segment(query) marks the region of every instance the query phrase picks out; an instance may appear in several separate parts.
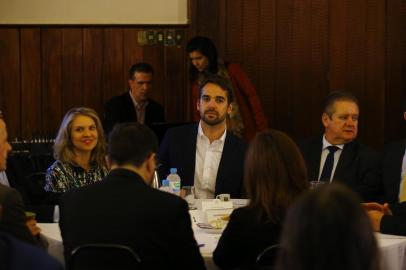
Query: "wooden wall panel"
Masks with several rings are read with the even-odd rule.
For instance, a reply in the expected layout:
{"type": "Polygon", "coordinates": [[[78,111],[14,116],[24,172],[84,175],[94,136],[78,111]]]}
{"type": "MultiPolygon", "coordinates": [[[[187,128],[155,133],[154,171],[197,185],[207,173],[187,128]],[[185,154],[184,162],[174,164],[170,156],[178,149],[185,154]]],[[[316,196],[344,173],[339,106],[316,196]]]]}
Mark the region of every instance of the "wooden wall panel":
{"type": "Polygon", "coordinates": [[[84,105],[83,92],[83,30],[79,28],[70,28],[66,29],[62,29],[62,100],[62,114],[72,108],[84,105]]]}
{"type": "Polygon", "coordinates": [[[190,106],[188,96],[184,93],[190,89],[186,89],[186,83],[185,74],[187,73],[186,64],[187,59],[185,52],[184,47],[178,47],[173,46],[165,48],[165,76],[164,84],[165,86],[163,90],[166,92],[171,91],[165,95],[164,94],[165,100],[164,104],[166,109],[166,115],[167,121],[175,122],[179,122],[183,120],[187,120],[187,110],[190,106]],[[176,107],[179,106],[186,108],[183,110],[178,110],[176,107]]]}
{"type": "Polygon", "coordinates": [[[24,28],[20,30],[21,39],[20,37],[21,47],[21,115],[22,131],[21,136],[24,138],[29,138],[32,136],[45,135],[43,131],[42,121],[43,117],[42,112],[42,95],[41,72],[41,30],[36,26],[35,28],[24,28]]]}
{"type": "Polygon", "coordinates": [[[385,137],[386,141],[393,140],[397,140],[406,137],[406,124],[402,117],[401,100],[406,100],[406,20],[406,5],[405,1],[399,0],[393,0],[391,1],[387,1],[387,14],[386,18],[387,22],[387,33],[385,42],[386,46],[386,76],[385,85],[386,89],[385,94],[385,137]]]}
{"type": "MultiPolygon", "coordinates": [[[[240,63],[249,74],[263,103],[272,127],[286,131],[295,138],[308,137],[321,132],[322,128],[320,120],[322,101],[329,92],[335,90],[344,90],[352,92],[359,98],[361,106],[360,140],[378,148],[389,139],[388,134],[395,134],[402,125],[388,123],[388,113],[394,114],[389,108],[398,98],[391,99],[390,95],[401,96],[401,80],[405,59],[394,59],[403,53],[399,48],[406,48],[405,36],[404,1],[360,0],[280,0],[230,1],[218,1],[217,8],[222,17],[217,19],[219,34],[210,33],[209,37],[218,36],[216,43],[225,59],[240,63]],[[390,67],[386,57],[391,57],[390,62],[394,63],[395,67],[390,67]],[[256,39],[258,44],[257,50],[251,49],[256,39]],[[389,88],[389,76],[395,80],[389,88]],[[371,133],[371,126],[375,131],[371,133]]],[[[191,0],[193,6],[201,9],[191,11],[196,17],[192,22],[190,33],[206,35],[203,17],[210,11],[202,6],[203,0],[191,0]]]]}
{"type": "Polygon", "coordinates": [[[385,95],[385,37],[386,33],[385,26],[385,13],[386,5],[384,1],[378,0],[374,1],[368,1],[367,12],[365,58],[365,87],[364,94],[362,98],[364,101],[362,109],[362,121],[369,125],[363,126],[362,137],[365,142],[379,149],[384,143],[385,103],[384,105],[385,95]]]}
{"type": "Polygon", "coordinates": [[[293,0],[278,0],[276,12],[277,16],[276,35],[276,46],[277,50],[275,64],[276,62],[276,69],[275,74],[276,78],[276,94],[273,98],[275,99],[274,106],[275,104],[275,116],[273,119],[273,128],[280,129],[292,134],[294,130],[292,123],[293,116],[292,113],[292,105],[291,100],[293,97],[292,67],[293,35],[293,30],[294,2],[293,0]]]}
{"type": "MultiPolygon", "coordinates": [[[[310,83],[310,94],[306,92],[308,105],[306,109],[301,112],[307,111],[308,116],[304,123],[308,126],[306,135],[298,131],[301,137],[308,137],[322,132],[321,115],[323,99],[328,94],[329,84],[329,52],[328,54],[329,46],[328,42],[329,32],[329,5],[328,1],[322,0],[312,0],[311,7],[311,28],[310,32],[311,38],[311,60],[310,64],[311,70],[309,85],[310,83]]],[[[299,103],[298,107],[302,107],[299,103]]]]}
{"type": "Polygon", "coordinates": [[[125,91],[126,87],[126,81],[124,81],[123,72],[124,72],[123,63],[123,32],[122,28],[104,28],[103,53],[103,99],[107,100],[114,96],[121,94],[125,91]]]}
{"type": "Polygon", "coordinates": [[[275,74],[276,68],[275,64],[276,54],[276,36],[275,32],[276,26],[276,0],[272,0],[268,1],[260,1],[260,12],[258,25],[260,35],[257,47],[260,55],[258,62],[259,66],[261,67],[258,72],[259,76],[259,80],[256,85],[259,97],[261,98],[261,102],[269,122],[273,125],[275,114],[275,100],[274,96],[276,95],[275,82],[275,74]]]}
{"type": "Polygon", "coordinates": [[[329,73],[330,83],[329,88],[333,90],[333,91],[342,89],[346,89],[345,73],[347,68],[347,53],[346,49],[347,39],[347,23],[348,18],[347,11],[347,6],[351,0],[329,0],[329,21],[330,19],[329,28],[329,73]]]}
{"type": "Polygon", "coordinates": [[[62,30],[57,28],[41,29],[41,56],[42,90],[42,101],[43,105],[42,108],[43,126],[44,130],[56,133],[65,112],[62,109],[62,63],[62,30]]]}
{"type": "Polygon", "coordinates": [[[165,72],[164,65],[164,51],[165,49],[163,45],[155,44],[157,45],[147,46],[144,49],[144,53],[143,60],[148,63],[152,65],[154,69],[154,79],[153,88],[150,94],[151,98],[152,98],[162,104],[164,103],[164,95],[166,86],[164,82],[164,76],[165,72]]]}
{"type": "Polygon", "coordinates": [[[151,63],[156,70],[155,82],[152,97],[165,105],[169,121],[188,121],[187,104],[189,91],[187,69],[189,61],[185,52],[185,39],[180,46],[173,47],[162,44],[140,46],[137,41],[138,32],[145,30],[181,30],[186,32],[186,39],[197,34],[209,36],[216,43],[220,54],[225,60],[240,63],[256,87],[272,127],[286,131],[295,138],[308,137],[321,131],[320,117],[321,103],[327,93],[333,90],[340,89],[352,91],[360,98],[361,108],[360,139],[378,148],[385,142],[405,136],[406,126],[400,115],[400,100],[406,96],[406,4],[404,0],[255,0],[251,2],[240,0],[190,0],[190,26],[180,27],[166,26],[74,26],[0,27],[0,107],[4,110],[9,126],[11,138],[15,136],[29,136],[36,133],[55,133],[67,107],[85,105],[92,107],[102,114],[104,101],[127,90],[127,73],[130,65],[141,60],[151,63]]]}
{"type": "Polygon", "coordinates": [[[151,96],[166,107],[168,112],[168,119],[178,122],[188,120],[185,105],[187,98],[185,38],[178,46],[167,46],[163,43],[142,46],[138,44],[137,37],[139,31],[160,31],[165,33],[169,30],[179,30],[185,33],[185,27],[146,27],[128,26],[114,27],[92,26],[83,27],[79,26],[39,26],[35,27],[0,27],[0,107],[9,121],[10,138],[21,137],[29,140],[32,136],[45,135],[54,136],[66,111],[73,107],[86,106],[94,108],[103,119],[103,104],[112,97],[124,93],[128,88],[128,70],[132,64],[141,61],[149,62],[156,71],[154,89],[151,96]]]}
{"type": "Polygon", "coordinates": [[[88,107],[95,109],[102,118],[103,108],[102,109],[103,102],[103,54],[104,50],[103,41],[103,29],[97,28],[84,28],[83,31],[83,104],[88,107]]]}
{"type": "Polygon", "coordinates": [[[21,137],[21,112],[20,108],[21,104],[20,61],[20,54],[19,50],[20,44],[20,34],[18,29],[4,28],[0,30],[0,105],[3,111],[10,139],[16,136],[21,137]]]}

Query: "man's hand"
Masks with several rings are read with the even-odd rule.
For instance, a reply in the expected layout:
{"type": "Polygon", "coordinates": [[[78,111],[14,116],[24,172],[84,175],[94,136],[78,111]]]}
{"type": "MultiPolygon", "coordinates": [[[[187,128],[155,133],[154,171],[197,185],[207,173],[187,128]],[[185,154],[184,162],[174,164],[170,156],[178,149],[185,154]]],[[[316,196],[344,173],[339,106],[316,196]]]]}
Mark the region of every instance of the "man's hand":
{"type": "Polygon", "coordinates": [[[374,231],[379,232],[380,230],[380,226],[381,220],[384,214],[380,211],[372,210],[368,211],[367,212],[367,213],[369,217],[374,231]]]}
{"type": "Polygon", "coordinates": [[[382,214],[387,215],[392,215],[392,211],[390,210],[389,205],[388,203],[382,204],[384,205],[374,202],[370,202],[372,203],[363,203],[362,205],[365,210],[369,212],[370,211],[380,211],[382,214]]]}
{"type": "Polygon", "coordinates": [[[37,223],[35,219],[30,219],[26,221],[26,224],[30,231],[33,236],[36,236],[40,234],[41,230],[37,225],[37,223]]]}

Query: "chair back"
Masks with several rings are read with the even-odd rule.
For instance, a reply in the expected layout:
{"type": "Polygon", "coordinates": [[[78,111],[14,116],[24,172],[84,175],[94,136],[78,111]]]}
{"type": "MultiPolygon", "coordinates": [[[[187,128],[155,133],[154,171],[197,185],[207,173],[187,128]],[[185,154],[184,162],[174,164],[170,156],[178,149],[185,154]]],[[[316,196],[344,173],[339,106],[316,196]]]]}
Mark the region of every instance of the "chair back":
{"type": "Polygon", "coordinates": [[[272,245],[270,246],[269,246],[259,253],[256,259],[256,268],[254,269],[263,269],[270,270],[275,269],[275,265],[277,256],[280,249],[280,245],[272,245]]]}
{"type": "Polygon", "coordinates": [[[81,245],[73,250],[68,265],[68,269],[71,270],[114,270],[141,269],[141,262],[140,258],[133,249],[125,245],[113,244],[104,244],[98,243],[96,244],[87,244],[81,245]]]}

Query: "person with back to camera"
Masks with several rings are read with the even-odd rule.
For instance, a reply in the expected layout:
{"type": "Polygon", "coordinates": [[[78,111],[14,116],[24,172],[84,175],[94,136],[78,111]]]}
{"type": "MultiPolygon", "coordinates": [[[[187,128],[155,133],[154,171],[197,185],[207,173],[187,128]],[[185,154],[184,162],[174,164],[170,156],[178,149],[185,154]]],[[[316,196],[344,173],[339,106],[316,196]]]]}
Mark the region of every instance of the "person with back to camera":
{"type": "Polygon", "coordinates": [[[220,76],[227,80],[231,87],[235,100],[232,104],[232,110],[227,120],[227,128],[236,135],[247,140],[252,139],[257,131],[265,130],[268,126],[268,121],[265,115],[255,87],[250,80],[239,64],[225,62],[218,58],[217,48],[209,38],[201,36],[196,36],[189,41],[187,45],[187,52],[191,61],[190,69],[190,73],[192,84],[190,106],[191,104],[192,119],[199,120],[199,115],[195,109],[196,102],[199,98],[199,84],[208,76],[215,74],[220,76]]]}
{"type": "Polygon", "coordinates": [[[371,224],[365,212],[362,208],[358,196],[343,185],[333,183],[311,191],[298,200],[291,208],[287,214],[281,239],[281,246],[277,262],[277,270],[362,270],[379,270],[380,266],[377,242],[373,232],[371,224]]]}
{"type": "Polygon", "coordinates": [[[66,114],[62,122],[55,141],[54,148],[54,156],[56,160],[48,169],[46,173],[45,188],[46,191],[62,193],[71,189],[87,185],[102,180],[103,177],[107,175],[107,169],[105,165],[105,143],[104,134],[101,122],[96,112],[92,109],[84,107],[70,109],[66,114]]]}
{"type": "Polygon", "coordinates": [[[244,186],[250,201],[247,206],[234,210],[226,227],[213,254],[213,258],[216,264],[223,269],[248,268],[253,265],[258,254],[267,247],[274,244],[278,244],[282,221],[288,208],[297,197],[308,188],[305,163],[297,146],[285,133],[274,130],[267,130],[256,135],[248,149],[245,160],[244,186]]]}

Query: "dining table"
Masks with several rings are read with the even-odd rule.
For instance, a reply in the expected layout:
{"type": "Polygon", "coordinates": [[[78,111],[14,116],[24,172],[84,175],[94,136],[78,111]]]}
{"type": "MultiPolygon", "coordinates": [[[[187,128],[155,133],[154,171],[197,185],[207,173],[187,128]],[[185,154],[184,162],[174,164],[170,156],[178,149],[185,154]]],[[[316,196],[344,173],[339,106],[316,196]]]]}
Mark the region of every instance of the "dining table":
{"type": "MultiPolygon", "coordinates": [[[[403,236],[375,233],[381,256],[381,269],[390,270],[402,270],[406,269],[406,237],[403,236]]],[[[189,211],[192,223],[192,227],[195,238],[199,246],[201,254],[205,261],[206,267],[210,270],[219,269],[214,263],[212,259],[212,254],[217,245],[221,235],[221,230],[215,231],[200,228],[200,227],[196,225],[204,219],[204,213],[201,209],[202,202],[206,200],[195,200],[195,207],[189,211]]],[[[48,253],[64,264],[63,249],[62,239],[58,223],[38,223],[38,225],[41,229],[41,234],[48,242],[48,253]]],[[[238,199],[236,200],[232,200],[234,209],[243,206],[247,203],[248,200],[238,199]]]]}

